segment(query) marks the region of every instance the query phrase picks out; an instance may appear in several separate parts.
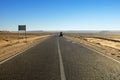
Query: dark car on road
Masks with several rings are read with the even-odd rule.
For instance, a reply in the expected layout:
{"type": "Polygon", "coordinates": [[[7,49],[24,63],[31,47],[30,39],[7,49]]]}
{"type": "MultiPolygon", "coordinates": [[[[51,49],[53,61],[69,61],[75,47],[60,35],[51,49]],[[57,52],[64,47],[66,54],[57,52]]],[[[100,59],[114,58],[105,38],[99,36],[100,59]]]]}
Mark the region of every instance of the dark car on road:
{"type": "Polygon", "coordinates": [[[63,37],[63,33],[61,32],[60,31],[59,37],[63,37]]]}

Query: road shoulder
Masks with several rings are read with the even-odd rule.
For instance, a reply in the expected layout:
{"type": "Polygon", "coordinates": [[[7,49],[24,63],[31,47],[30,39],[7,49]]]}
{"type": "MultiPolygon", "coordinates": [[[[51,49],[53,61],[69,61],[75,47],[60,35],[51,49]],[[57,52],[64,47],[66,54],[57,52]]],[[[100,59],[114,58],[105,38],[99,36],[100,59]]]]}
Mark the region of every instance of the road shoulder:
{"type": "Polygon", "coordinates": [[[50,36],[39,36],[41,37],[37,37],[31,40],[31,39],[26,42],[28,43],[23,42],[23,41],[19,43],[15,44],[11,46],[9,46],[3,49],[4,52],[1,52],[0,57],[0,64],[1,64],[13,58],[18,55],[31,48],[43,41],[49,37],[50,36]]]}

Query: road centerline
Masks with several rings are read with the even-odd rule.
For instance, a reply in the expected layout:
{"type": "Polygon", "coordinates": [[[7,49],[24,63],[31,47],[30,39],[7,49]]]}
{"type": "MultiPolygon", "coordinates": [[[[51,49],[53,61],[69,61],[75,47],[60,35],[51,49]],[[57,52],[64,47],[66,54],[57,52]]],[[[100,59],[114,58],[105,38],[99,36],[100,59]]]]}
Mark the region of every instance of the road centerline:
{"type": "Polygon", "coordinates": [[[58,50],[59,58],[60,68],[60,72],[61,80],[66,80],[64,69],[62,57],[60,47],[59,40],[57,39],[58,50]]]}

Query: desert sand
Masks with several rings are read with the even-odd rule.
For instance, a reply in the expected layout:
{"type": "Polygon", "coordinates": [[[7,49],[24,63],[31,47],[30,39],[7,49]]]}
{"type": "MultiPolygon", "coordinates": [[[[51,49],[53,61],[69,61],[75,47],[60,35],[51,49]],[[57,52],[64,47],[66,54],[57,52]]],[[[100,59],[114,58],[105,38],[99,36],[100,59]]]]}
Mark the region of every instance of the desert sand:
{"type": "Polygon", "coordinates": [[[22,51],[23,51],[40,42],[41,41],[42,41],[49,37],[51,35],[45,34],[27,34],[27,41],[26,43],[26,39],[24,35],[25,34],[20,34],[19,39],[18,41],[18,34],[16,33],[0,33],[0,61],[2,61],[8,58],[21,52],[22,51]]]}
{"type": "Polygon", "coordinates": [[[66,38],[79,43],[82,44],[83,44],[92,48],[96,49],[96,50],[101,52],[107,55],[110,55],[111,56],[119,59],[120,55],[120,35],[118,34],[119,35],[115,34],[117,35],[113,34],[115,35],[109,34],[66,34],[65,37],[66,38]]]}

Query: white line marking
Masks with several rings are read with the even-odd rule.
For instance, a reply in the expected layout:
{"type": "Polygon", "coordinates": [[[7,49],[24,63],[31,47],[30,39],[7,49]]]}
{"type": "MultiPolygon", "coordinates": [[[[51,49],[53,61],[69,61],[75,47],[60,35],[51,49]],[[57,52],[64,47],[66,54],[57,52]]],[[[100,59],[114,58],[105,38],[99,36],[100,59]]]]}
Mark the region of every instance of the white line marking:
{"type": "Polygon", "coordinates": [[[77,42],[71,42],[75,44],[77,42]]]}
{"type": "Polygon", "coordinates": [[[71,42],[71,40],[66,40],[69,42],[71,42]]]}
{"type": "Polygon", "coordinates": [[[120,61],[117,60],[109,56],[108,56],[101,52],[89,47],[81,43],[76,43],[84,47],[97,53],[107,58],[116,62],[120,64],[120,61]]]}
{"type": "Polygon", "coordinates": [[[17,56],[31,48],[37,45],[38,44],[43,42],[45,40],[38,42],[35,44],[34,44],[31,46],[27,48],[22,51],[17,53],[18,54],[13,55],[10,57],[2,61],[0,61],[0,65],[8,61],[17,56]]]}
{"type": "Polygon", "coordinates": [[[25,51],[27,50],[25,50],[23,51],[18,53],[14,55],[13,55],[10,57],[0,62],[0,64],[2,64],[15,57],[19,55],[25,51]]]}
{"type": "Polygon", "coordinates": [[[58,50],[59,57],[60,69],[61,80],[66,80],[64,69],[63,64],[61,52],[59,42],[58,38],[57,40],[58,50]]]}
{"type": "Polygon", "coordinates": [[[107,58],[116,62],[120,64],[120,61],[117,60],[109,56],[108,56],[101,52],[89,47],[81,43],[77,43],[77,44],[82,46],[86,48],[95,52],[107,58]]]}
{"type": "Polygon", "coordinates": [[[83,44],[79,44],[84,47],[97,53],[103,56],[116,62],[120,64],[120,61],[117,60],[109,56],[105,55],[105,54],[94,49],[86,46],[83,44]]]}

